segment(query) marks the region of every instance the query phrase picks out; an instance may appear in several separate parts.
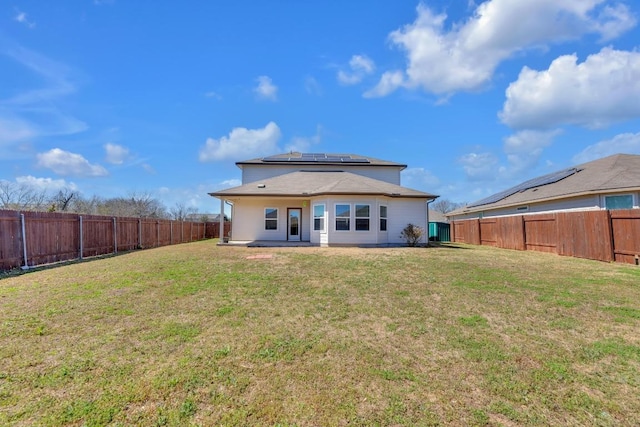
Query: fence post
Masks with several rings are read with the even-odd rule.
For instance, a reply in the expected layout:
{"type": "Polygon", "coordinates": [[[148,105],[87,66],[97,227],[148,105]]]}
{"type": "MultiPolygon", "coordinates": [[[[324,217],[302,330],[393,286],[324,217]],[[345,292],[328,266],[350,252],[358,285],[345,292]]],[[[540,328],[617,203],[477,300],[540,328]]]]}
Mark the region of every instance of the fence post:
{"type": "Polygon", "coordinates": [[[82,215],[79,215],[79,232],[80,248],[79,259],[82,260],[83,258],[83,219],[82,215]]]}
{"type": "Polygon", "coordinates": [[[173,220],[170,220],[170,245],[173,245],[173,220]]]}
{"type": "Polygon", "coordinates": [[[24,265],[21,269],[28,269],[27,245],[26,234],[25,217],[23,213],[20,214],[21,220],[22,237],[23,243],[23,247],[24,265]]]}
{"type": "Polygon", "coordinates": [[[138,220],[138,249],[142,249],[142,220],[140,217],[138,220]]]}
{"type": "Polygon", "coordinates": [[[113,217],[113,229],[114,247],[114,254],[117,254],[118,250],[117,249],[117,222],[116,217],[113,217]]]}
{"type": "Polygon", "coordinates": [[[157,237],[157,245],[159,248],[160,244],[160,229],[159,220],[156,221],[157,237]]]}

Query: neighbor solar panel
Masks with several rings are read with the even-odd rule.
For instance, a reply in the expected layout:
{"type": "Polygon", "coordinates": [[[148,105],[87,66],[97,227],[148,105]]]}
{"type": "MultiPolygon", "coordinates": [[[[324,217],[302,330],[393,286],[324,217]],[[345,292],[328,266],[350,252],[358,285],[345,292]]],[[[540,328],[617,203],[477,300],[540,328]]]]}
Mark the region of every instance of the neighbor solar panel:
{"type": "Polygon", "coordinates": [[[566,178],[580,171],[579,169],[574,168],[570,168],[564,170],[552,173],[526,181],[518,185],[468,205],[468,207],[473,207],[485,205],[497,202],[517,193],[526,191],[526,190],[554,183],[566,178]]]}

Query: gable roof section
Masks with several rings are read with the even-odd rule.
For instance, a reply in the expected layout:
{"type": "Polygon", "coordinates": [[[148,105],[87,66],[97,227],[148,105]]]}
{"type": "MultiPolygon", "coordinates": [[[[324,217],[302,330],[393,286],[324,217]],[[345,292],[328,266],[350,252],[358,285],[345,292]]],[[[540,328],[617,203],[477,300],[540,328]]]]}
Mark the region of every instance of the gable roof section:
{"type": "Polygon", "coordinates": [[[376,195],[393,197],[434,199],[438,196],[348,172],[338,171],[298,171],[243,185],[215,192],[209,194],[215,197],[248,196],[279,197],[306,197],[326,195],[376,195]]]}
{"type": "Polygon", "coordinates": [[[378,166],[393,167],[405,169],[407,165],[379,159],[353,154],[319,153],[307,153],[294,152],[290,153],[286,153],[236,162],[236,165],[241,168],[245,165],[318,165],[328,166],[338,165],[342,166],[346,165],[353,166],[378,166]]]}
{"type": "Polygon", "coordinates": [[[626,191],[640,191],[640,155],[618,154],[600,159],[526,181],[519,185],[472,203],[465,207],[447,214],[448,216],[523,205],[585,195],[626,191]]]}

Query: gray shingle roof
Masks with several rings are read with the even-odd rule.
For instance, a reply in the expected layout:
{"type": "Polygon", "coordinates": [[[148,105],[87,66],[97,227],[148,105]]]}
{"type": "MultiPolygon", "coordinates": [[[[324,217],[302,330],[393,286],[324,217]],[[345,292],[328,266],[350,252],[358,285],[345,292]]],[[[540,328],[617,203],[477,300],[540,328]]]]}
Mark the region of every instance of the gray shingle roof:
{"type": "Polygon", "coordinates": [[[402,197],[432,199],[438,196],[348,172],[338,171],[298,171],[267,179],[215,192],[209,194],[215,197],[248,196],[265,196],[269,197],[284,196],[307,197],[325,195],[380,195],[392,197],[402,197]]]}
{"type": "Polygon", "coordinates": [[[448,214],[448,216],[489,210],[533,203],[537,203],[566,198],[592,194],[610,193],[624,191],[640,191],[640,155],[617,154],[590,162],[575,166],[578,172],[556,182],[549,184],[531,188],[517,192],[493,203],[483,204],[471,203],[469,207],[462,208],[448,214]]]}

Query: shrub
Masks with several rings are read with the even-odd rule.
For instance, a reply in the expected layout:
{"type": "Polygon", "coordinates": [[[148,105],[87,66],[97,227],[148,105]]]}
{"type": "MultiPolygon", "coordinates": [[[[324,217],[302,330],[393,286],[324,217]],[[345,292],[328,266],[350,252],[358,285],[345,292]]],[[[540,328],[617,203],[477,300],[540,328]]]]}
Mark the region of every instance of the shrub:
{"type": "Polygon", "coordinates": [[[424,234],[424,230],[422,227],[409,223],[402,231],[400,235],[401,238],[405,239],[405,240],[409,246],[413,247],[417,246],[421,239],[424,234]]]}

